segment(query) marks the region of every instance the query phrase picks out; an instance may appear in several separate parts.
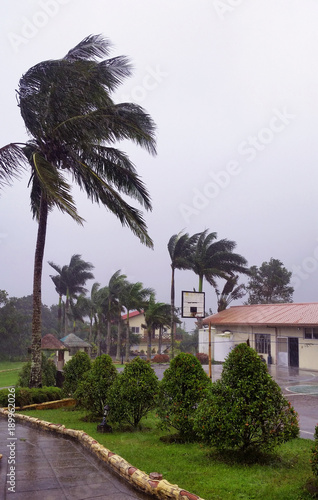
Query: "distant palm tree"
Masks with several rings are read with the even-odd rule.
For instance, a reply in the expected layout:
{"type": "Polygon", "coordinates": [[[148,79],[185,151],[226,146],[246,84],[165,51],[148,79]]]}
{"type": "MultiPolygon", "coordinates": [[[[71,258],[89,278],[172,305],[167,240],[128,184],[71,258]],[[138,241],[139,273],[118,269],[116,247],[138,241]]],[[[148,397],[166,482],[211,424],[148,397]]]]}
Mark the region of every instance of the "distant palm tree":
{"type": "Polygon", "coordinates": [[[171,323],[170,327],[171,331],[171,357],[174,358],[174,338],[176,327],[176,322],[174,321],[175,315],[175,270],[178,269],[182,270],[191,269],[191,256],[200,233],[194,235],[190,237],[188,233],[184,234],[180,232],[174,235],[169,239],[168,245],[168,250],[171,260],[171,323]]]}
{"type": "Polygon", "coordinates": [[[111,340],[111,328],[112,322],[116,321],[117,324],[123,310],[123,306],[121,300],[122,292],[125,286],[127,275],[121,274],[121,270],[117,270],[111,277],[108,284],[105,288],[107,295],[104,312],[107,322],[107,337],[106,344],[107,354],[111,353],[110,352],[111,340]]]}
{"type": "Polygon", "coordinates": [[[86,281],[95,278],[91,271],[94,267],[91,263],[83,261],[80,254],[75,254],[71,257],[69,265],[65,265],[61,267],[50,261],[49,264],[58,274],[54,276],[50,276],[56,288],[56,290],[59,295],[59,308],[61,303],[61,297],[65,295],[66,299],[65,303],[64,324],[64,331],[65,337],[68,333],[68,321],[70,314],[71,301],[87,291],[85,287],[86,281]]]}
{"type": "Polygon", "coordinates": [[[228,279],[234,272],[237,273],[249,274],[249,269],[246,267],[247,263],[246,259],[240,255],[233,252],[236,246],[236,242],[225,239],[217,241],[217,232],[208,233],[207,229],[199,235],[194,251],[191,255],[191,268],[199,278],[198,292],[203,292],[203,281],[204,277],[216,290],[217,287],[216,278],[221,278],[228,279]]]}
{"type": "Polygon", "coordinates": [[[165,326],[170,326],[171,322],[171,309],[169,304],[158,302],[156,302],[154,294],[151,294],[150,300],[148,302],[144,312],[145,320],[145,325],[147,332],[147,360],[151,361],[151,356],[152,338],[155,334],[155,330],[165,326]]]}
{"type": "Polygon", "coordinates": [[[226,309],[232,301],[237,300],[243,297],[247,293],[245,284],[238,285],[239,276],[232,274],[226,281],[221,293],[217,288],[215,289],[217,296],[218,308],[218,312],[226,309]]]}
{"type": "Polygon", "coordinates": [[[127,312],[126,323],[126,342],[125,357],[126,361],[129,361],[130,342],[129,343],[130,327],[130,311],[135,310],[142,311],[146,303],[149,298],[155,291],[151,288],[144,288],[142,282],[131,283],[127,281],[124,286],[121,293],[121,301],[127,312]]]}
{"type": "Polygon", "coordinates": [[[155,155],[154,123],[139,105],[127,103],[115,104],[110,96],[131,72],[130,64],[125,57],[97,60],[109,55],[110,42],[99,35],[91,35],[83,40],[62,59],[44,61],[29,69],[20,79],[18,93],[20,111],[30,138],[26,143],[12,143],[0,149],[0,183],[10,182],[25,168],[30,169],[31,205],[33,216],[38,221],[38,229],[34,263],[32,340],[32,362],[30,387],[41,387],[41,282],[48,213],[55,207],[68,214],[81,225],[84,221],[78,214],[71,193],[71,179],[86,193],[89,199],[102,204],[119,219],[122,224],[128,226],[148,247],[152,245],[142,213],[127,203],[120,194],[127,195],[141,203],[147,210],[151,209],[150,197],[133,164],[125,153],[113,147],[116,142],[122,140],[130,140],[155,155]]]}

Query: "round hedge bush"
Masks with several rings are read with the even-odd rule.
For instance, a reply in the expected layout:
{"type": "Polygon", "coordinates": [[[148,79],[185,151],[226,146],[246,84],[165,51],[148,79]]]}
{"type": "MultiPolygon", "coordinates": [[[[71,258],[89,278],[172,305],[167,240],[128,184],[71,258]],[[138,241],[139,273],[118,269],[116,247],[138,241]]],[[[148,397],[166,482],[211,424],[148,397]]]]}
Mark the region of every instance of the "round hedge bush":
{"type": "Polygon", "coordinates": [[[200,438],[206,443],[221,449],[239,449],[244,451],[252,448],[264,451],[270,449],[276,445],[298,436],[299,432],[297,413],[284,397],[279,386],[272,378],[257,352],[246,344],[239,344],[230,353],[224,363],[220,380],[213,383],[209,397],[201,402],[195,415],[194,428],[200,438]]]}

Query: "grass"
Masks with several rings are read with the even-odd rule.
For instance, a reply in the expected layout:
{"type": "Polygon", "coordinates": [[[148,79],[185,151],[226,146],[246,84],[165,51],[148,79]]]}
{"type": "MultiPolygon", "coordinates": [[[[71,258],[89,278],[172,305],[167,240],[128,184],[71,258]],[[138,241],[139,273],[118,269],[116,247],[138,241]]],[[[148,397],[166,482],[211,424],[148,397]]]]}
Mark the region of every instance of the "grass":
{"type": "Polygon", "coordinates": [[[18,374],[20,370],[25,363],[26,362],[17,362],[1,361],[0,364],[0,387],[6,387],[14,385],[16,385],[18,378],[18,374]]]}
{"type": "Polygon", "coordinates": [[[146,472],[160,472],[168,481],[202,497],[206,500],[248,500],[252,499],[281,500],[296,500],[313,498],[304,487],[313,478],[309,461],[312,441],[301,439],[296,439],[277,448],[273,454],[260,457],[241,457],[233,452],[221,454],[197,443],[177,444],[159,440],[167,434],[156,427],[157,420],[154,414],[143,420],[143,427],[142,431],[121,432],[115,428],[113,434],[100,434],[96,432],[97,423],[83,421],[86,412],[80,410],[60,409],[56,410],[29,411],[23,413],[52,422],[64,424],[66,427],[83,430],[93,437],[107,448],[123,457],[134,466],[146,472]]]}

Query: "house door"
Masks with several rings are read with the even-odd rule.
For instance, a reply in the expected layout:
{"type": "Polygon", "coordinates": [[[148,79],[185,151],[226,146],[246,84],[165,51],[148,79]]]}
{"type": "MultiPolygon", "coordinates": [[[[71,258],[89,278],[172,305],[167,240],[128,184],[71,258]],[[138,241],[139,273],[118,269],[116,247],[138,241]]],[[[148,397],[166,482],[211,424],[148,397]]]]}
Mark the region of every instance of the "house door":
{"type": "Polygon", "coordinates": [[[299,349],[298,338],[288,338],[288,344],[289,362],[289,366],[295,367],[299,367],[299,349]]]}

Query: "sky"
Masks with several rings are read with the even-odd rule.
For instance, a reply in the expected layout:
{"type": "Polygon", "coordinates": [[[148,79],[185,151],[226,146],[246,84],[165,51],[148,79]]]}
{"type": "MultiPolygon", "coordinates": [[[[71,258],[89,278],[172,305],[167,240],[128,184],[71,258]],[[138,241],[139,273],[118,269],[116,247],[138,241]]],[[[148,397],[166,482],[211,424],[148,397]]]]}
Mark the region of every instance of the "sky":
{"type": "MultiPolygon", "coordinates": [[[[94,265],[94,279],[86,284],[89,290],[95,280],[105,287],[114,271],[120,270],[131,281],[141,281],[145,287],[155,288],[157,301],[170,302],[170,259],[166,246],[171,236],[182,231],[192,234],[208,229],[237,243],[236,251],[247,259],[249,266],[260,265],[271,258],[279,259],[293,275],[294,302],[317,301],[318,259],[317,195],[318,175],[318,2],[313,0],[91,0],[2,0],[0,8],[1,60],[1,112],[0,147],[12,142],[24,142],[28,137],[17,105],[16,92],[20,78],[29,68],[43,60],[60,58],[89,34],[102,34],[114,44],[110,56],[127,55],[134,66],[133,76],[119,88],[114,97],[115,102],[134,102],[141,105],[151,116],[157,125],[157,156],[153,157],[138,147],[127,142],[119,145],[134,163],[152,198],[153,211],[145,213],[149,233],[154,242],[154,250],[147,248],[109,212],[89,201],[75,187],[73,191],[79,213],[86,221],[82,228],[69,217],[54,210],[49,216],[43,273],[42,300],[47,306],[57,302],[57,295],[50,274],[55,274],[48,261],[64,266],[75,253],[94,265]]],[[[31,215],[27,175],[0,190],[0,288],[17,297],[32,294],[33,266],[37,226],[31,215]]],[[[181,291],[198,288],[198,277],[190,271],[176,271],[176,305],[181,306],[181,291]]],[[[206,309],[216,312],[215,292],[205,283],[206,309]]]]}

